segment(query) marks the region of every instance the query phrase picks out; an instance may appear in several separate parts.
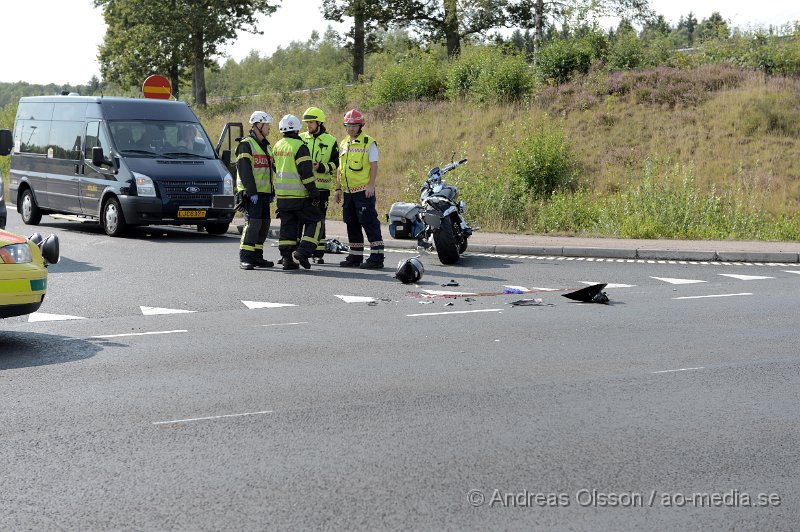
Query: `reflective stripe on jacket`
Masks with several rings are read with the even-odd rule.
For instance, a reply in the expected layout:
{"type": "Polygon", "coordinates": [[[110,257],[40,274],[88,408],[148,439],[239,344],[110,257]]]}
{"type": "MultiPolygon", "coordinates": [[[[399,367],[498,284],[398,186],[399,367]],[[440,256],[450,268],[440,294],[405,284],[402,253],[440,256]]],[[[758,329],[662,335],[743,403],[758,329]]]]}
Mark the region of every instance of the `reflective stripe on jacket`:
{"type": "Polygon", "coordinates": [[[306,179],[301,179],[297,165],[305,161],[310,161],[310,157],[302,157],[296,159],[298,149],[305,144],[300,138],[288,138],[284,137],[275,144],[274,151],[276,170],[275,190],[277,198],[305,198],[310,196],[305,184],[310,181],[315,181],[313,175],[306,179]]]}
{"type": "Polygon", "coordinates": [[[325,132],[315,137],[307,131],[300,134],[300,138],[305,142],[311,154],[312,162],[319,163],[327,170],[323,173],[315,172],[316,184],[317,188],[323,190],[331,190],[333,189],[336,166],[331,160],[336,141],[335,137],[329,133],[325,132]]]}
{"type": "MultiPolygon", "coordinates": [[[[237,155],[237,165],[243,159],[248,159],[251,164],[252,172],[256,187],[257,192],[271,194],[273,191],[273,158],[272,149],[269,145],[266,153],[258,142],[253,136],[248,136],[243,138],[241,142],[249,144],[251,153],[244,151],[240,151],[237,155]]],[[[240,171],[237,181],[237,191],[245,191],[246,188],[240,171]]]]}

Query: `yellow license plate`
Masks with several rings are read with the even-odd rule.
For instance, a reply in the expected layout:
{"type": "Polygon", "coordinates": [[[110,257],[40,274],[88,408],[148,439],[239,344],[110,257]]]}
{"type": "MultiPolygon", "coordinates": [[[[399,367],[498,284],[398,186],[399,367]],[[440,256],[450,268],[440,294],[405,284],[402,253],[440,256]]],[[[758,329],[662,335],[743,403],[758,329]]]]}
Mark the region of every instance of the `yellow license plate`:
{"type": "Polygon", "coordinates": [[[192,210],[186,209],[180,209],[177,214],[178,218],[205,218],[207,213],[206,209],[196,209],[192,210]]]}

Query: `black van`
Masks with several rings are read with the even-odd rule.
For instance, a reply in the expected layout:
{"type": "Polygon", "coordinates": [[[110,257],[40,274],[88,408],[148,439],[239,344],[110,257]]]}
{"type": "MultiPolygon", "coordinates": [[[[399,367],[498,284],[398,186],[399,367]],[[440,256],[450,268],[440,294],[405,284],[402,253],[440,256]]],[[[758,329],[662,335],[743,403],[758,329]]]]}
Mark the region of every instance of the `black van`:
{"type": "Polygon", "coordinates": [[[203,227],[211,234],[225,234],[234,215],[233,179],[225,162],[218,156],[196,116],[186,103],[175,101],[102,97],[69,96],[25,97],[20,99],[14,127],[9,180],[9,196],[26,224],[37,225],[45,214],[71,214],[99,220],[105,232],[111,236],[120,236],[132,225],[168,224],[175,225],[189,224],[203,227]]]}

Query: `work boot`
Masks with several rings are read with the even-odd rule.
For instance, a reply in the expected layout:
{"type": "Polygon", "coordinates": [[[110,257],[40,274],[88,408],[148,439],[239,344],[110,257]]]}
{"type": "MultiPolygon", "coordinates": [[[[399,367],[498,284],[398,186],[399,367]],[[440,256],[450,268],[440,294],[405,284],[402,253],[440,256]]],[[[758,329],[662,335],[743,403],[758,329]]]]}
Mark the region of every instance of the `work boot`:
{"type": "Polygon", "coordinates": [[[256,259],[256,261],[255,265],[258,267],[265,268],[270,268],[274,266],[274,264],[272,261],[266,260],[260,257],[256,259]]]}
{"type": "Polygon", "coordinates": [[[340,267],[353,268],[359,268],[363,261],[362,257],[351,256],[353,255],[349,255],[345,260],[340,262],[340,267]]]}
{"type": "Polygon", "coordinates": [[[384,266],[383,262],[374,261],[369,259],[368,260],[361,264],[359,266],[360,269],[382,269],[385,267],[384,266]]]}
{"type": "Polygon", "coordinates": [[[287,256],[283,256],[281,260],[282,268],[284,271],[293,270],[299,269],[299,265],[291,258],[291,254],[287,256]]]}
{"type": "Polygon", "coordinates": [[[246,270],[253,270],[257,265],[257,258],[254,252],[247,250],[240,249],[240,268],[246,270]]]}
{"type": "Polygon", "coordinates": [[[292,255],[294,259],[296,259],[299,263],[301,265],[306,269],[310,269],[311,265],[309,261],[309,257],[299,251],[294,251],[292,255]]]}

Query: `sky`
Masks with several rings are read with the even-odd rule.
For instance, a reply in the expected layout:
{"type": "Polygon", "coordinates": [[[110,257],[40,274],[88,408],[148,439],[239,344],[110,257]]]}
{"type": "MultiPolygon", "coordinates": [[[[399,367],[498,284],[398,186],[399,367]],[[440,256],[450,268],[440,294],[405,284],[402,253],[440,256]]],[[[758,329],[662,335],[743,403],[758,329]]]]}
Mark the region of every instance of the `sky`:
{"type": "MultiPolygon", "coordinates": [[[[93,7],[93,0],[5,0],[2,4],[2,23],[0,35],[5,51],[0,60],[0,82],[23,81],[36,84],[86,84],[94,74],[100,78],[100,70],[96,59],[98,46],[102,43],[105,27],[101,10],[93,7]]],[[[241,34],[224,48],[227,56],[239,61],[255,50],[262,56],[269,56],[280,46],[285,48],[292,41],[306,41],[314,30],[323,33],[330,22],[324,20],[320,12],[322,0],[283,0],[282,5],[271,17],[261,17],[259,28],[264,35],[241,34]]],[[[650,0],[651,7],[675,26],[680,17],[692,12],[699,21],[707,17],[716,10],[734,26],[743,28],[783,24],[800,19],[800,2],[795,0],[650,0]]],[[[334,29],[343,30],[346,26],[334,24],[334,29]]]]}

